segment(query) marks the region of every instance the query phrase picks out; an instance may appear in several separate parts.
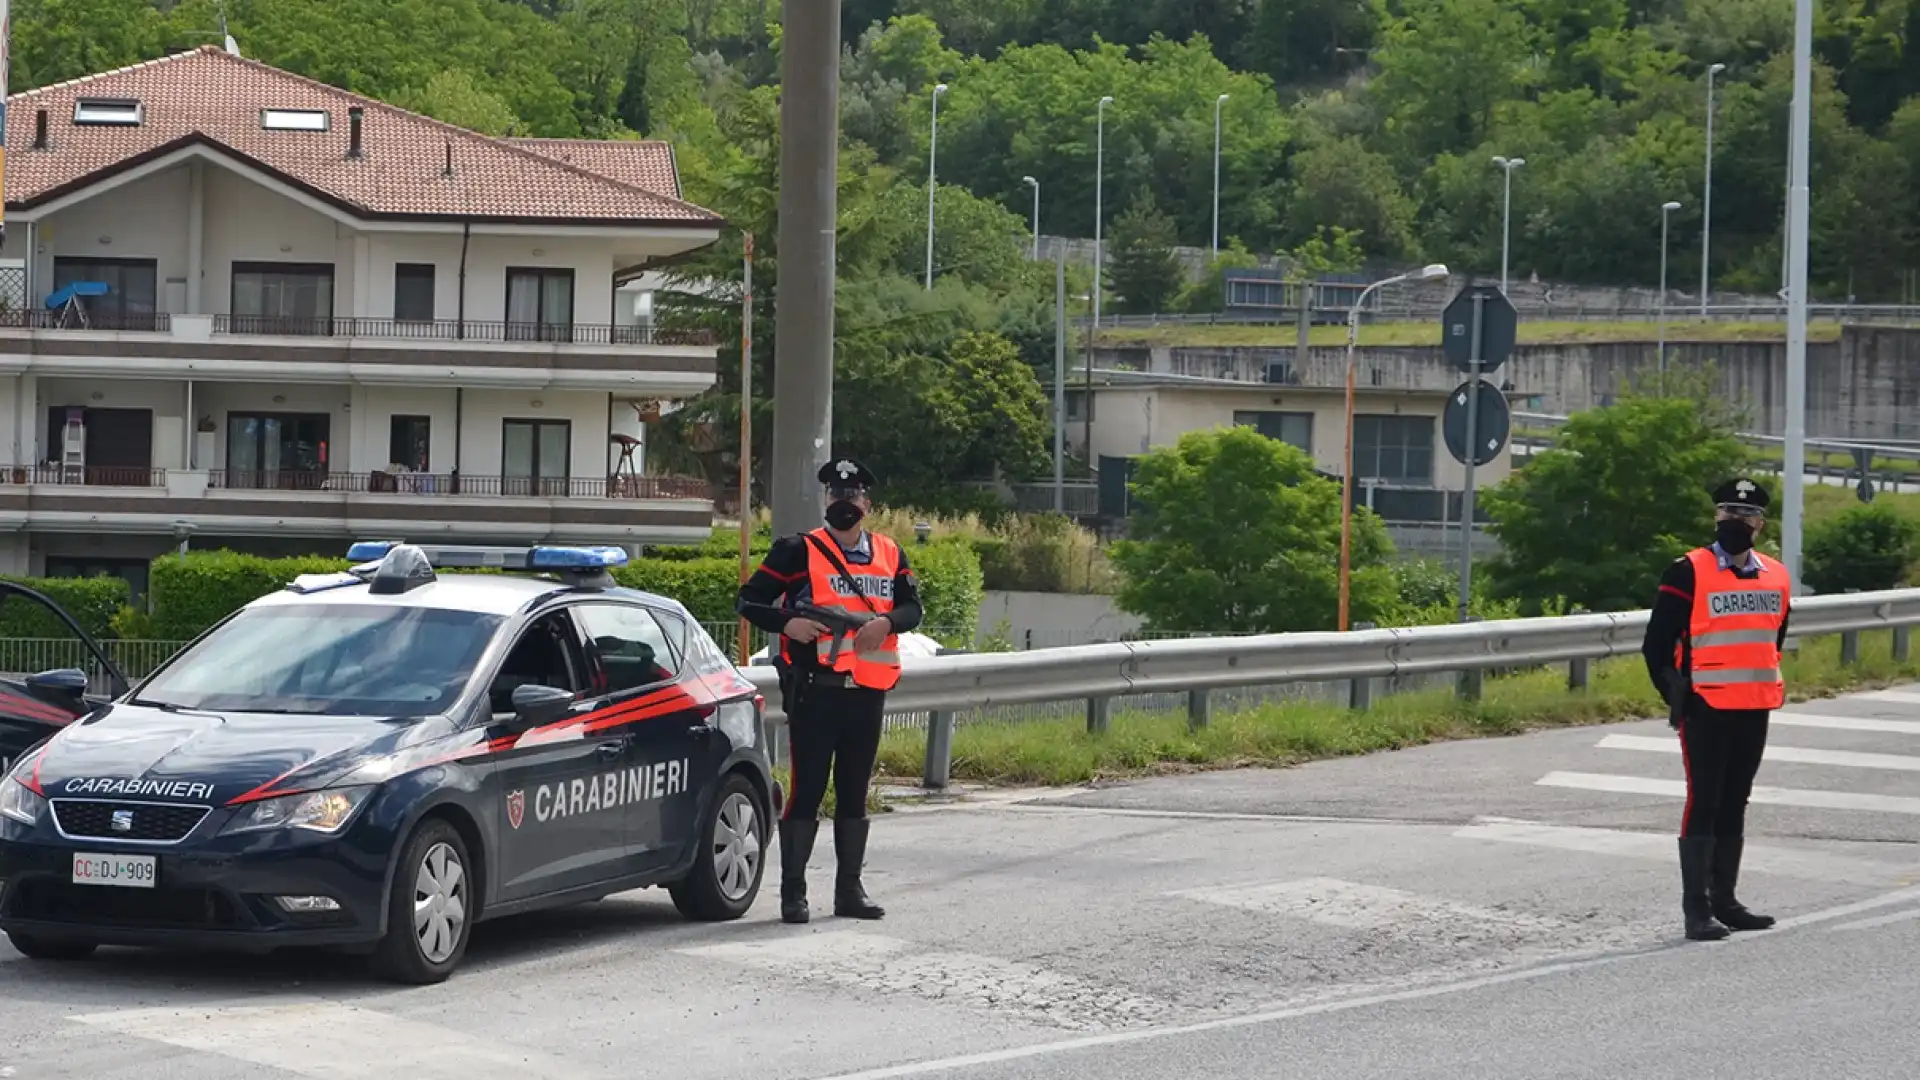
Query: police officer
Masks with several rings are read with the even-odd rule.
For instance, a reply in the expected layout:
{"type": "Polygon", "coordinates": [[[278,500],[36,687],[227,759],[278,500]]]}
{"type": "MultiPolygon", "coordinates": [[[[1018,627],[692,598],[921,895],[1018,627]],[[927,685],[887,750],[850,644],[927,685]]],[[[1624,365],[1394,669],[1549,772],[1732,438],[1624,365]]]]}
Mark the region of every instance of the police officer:
{"type": "Polygon", "coordinates": [[[819,810],[831,776],[835,791],[834,842],[837,865],[834,911],[837,916],[879,920],[885,911],[868,898],[860,878],[870,828],[865,802],[882,732],[884,696],[900,679],[897,634],[915,629],[923,618],[914,578],[902,548],[888,537],[862,529],[876,477],[862,464],[841,458],[824,465],[817,476],[826,490],[825,528],[777,539],[759,568],[738,591],[737,610],[754,625],[779,636],[778,660],[788,722],[791,774],[779,828],[782,863],[781,914],[786,923],[808,922],[805,873],[819,825],[819,810]],[[869,619],[862,626],[834,625],[836,614],[869,619]]]}
{"type": "Polygon", "coordinates": [[[1736,899],[1747,803],[1764,752],[1770,711],[1785,702],[1780,659],[1786,637],[1792,581],[1783,565],[1753,549],[1770,499],[1764,487],[1745,477],[1727,481],[1715,491],[1715,541],[1676,560],[1662,575],[1643,643],[1643,653],[1653,682],[1669,705],[1669,723],[1680,735],[1687,788],[1679,841],[1685,933],[1692,940],[1718,940],[1730,931],[1766,930],[1775,919],[1752,913],[1736,899]]]}

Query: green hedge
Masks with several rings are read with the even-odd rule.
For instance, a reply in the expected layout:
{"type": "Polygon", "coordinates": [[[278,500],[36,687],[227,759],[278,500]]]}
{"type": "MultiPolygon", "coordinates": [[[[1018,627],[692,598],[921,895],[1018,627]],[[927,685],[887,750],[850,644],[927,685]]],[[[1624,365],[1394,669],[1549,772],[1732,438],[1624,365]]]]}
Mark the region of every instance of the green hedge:
{"type": "MultiPolygon", "coordinates": [[[[66,609],[91,636],[104,639],[115,635],[115,618],[131,601],[130,585],[119,577],[45,578],[7,577],[6,579],[39,591],[66,609]]],[[[0,639],[72,639],[72,631],[43,607],[27,599],[15,596],[0,605],[0,639]]]]}
{"type": "Polygon", "coordinates": [[[352,565],[344,558],[313,556],[285,558],[270,558],[219,550],[162,556],[152,562],[149,581],[150,631],[159,640],[182,641],[190,639],[254,599],[282,588],[301,574],[338,572],[352,565]]]}

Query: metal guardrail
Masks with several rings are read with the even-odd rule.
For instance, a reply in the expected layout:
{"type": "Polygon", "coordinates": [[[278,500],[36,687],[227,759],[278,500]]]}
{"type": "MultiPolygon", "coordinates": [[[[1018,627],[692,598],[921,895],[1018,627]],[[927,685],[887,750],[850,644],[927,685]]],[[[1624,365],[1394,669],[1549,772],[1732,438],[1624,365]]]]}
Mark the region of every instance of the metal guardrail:
{"type": "MultiPolygon", "coordinates": [[[[1160,326],[1233,325],[1293,325],[1297,319],[1297,309],[1274,309],[1271,313],[1256,311],[1123,315],[1102,313],[1101,330],[1150,328],[1160,326]]],[[[1656,322],[1663,316],[1658,305],[1594,306],[1550,303],[1522,295],[1512,298],[1521,318],[1557,322],[1656,322]]],[[[1869,324],[1907,324],[1920,322],[1920,305],[1809,304],[1807,317],[1814,321],[1842,321],[1869,324]]],[[[1785,322],[1788,309],[1785,303],[1708,305],[1705,322],[1785,322]]],[[[1363,323],[1438,320],[1440,305],[1429,306],[1388,299],[1363,310],[1363,323]]],[[[1668,304],[1663,312],[1671,335],[1683,335],[1686,324],[1703,322],[1698,305],[1677,301],[1668,304]]],[[[1317,306],[1309,310],[1312,320],[1346,322],[1348,308],[1317,306]]],[[[1091,324],[1091,315],[1078,315],[1072,321],[1083,330],[1091,324]]]]}
{"type": "MultiPolygon", "coordinates": [[[[1462,696],[1478,697],[1484,671],[1569,664],[1569,688],[1585,688],[1590,661],[1638,653],[1650,612],[1642,611],[1479,622],[1437,626],[1127,642],[1016,652],[903,658],[901,681],[888,695],[887,714],[927,713],[926,786],[944,787],[948,776],[954,712],[989,706],[1084,699],[1090,732],[1106,730],[1113,698],[1146,694],[1186,693],[1190,725],[1203,727],[1211,713],[1211,692],[1247,686],[1349,680],[1353,708],[1367,708],[1373,680],[1457,672],[1462,696]]],[[[1792,640],[1842,634],[1842,660],[1857,661],[1859,632],[1893,630],[1895,658],[1907,658],[1911,626],[1920,623],[1920,588],[1795,598],[1790,629],[1792,640]]],[[[769,722],[783,724],[777,673],[769,666],[742,669],[766,697],[769,722]]]]}

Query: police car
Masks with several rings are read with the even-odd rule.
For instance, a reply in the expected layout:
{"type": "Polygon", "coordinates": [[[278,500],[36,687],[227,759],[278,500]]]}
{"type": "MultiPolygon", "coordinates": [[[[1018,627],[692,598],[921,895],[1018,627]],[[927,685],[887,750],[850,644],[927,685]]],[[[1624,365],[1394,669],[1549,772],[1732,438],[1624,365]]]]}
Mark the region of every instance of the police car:
{"type": "Polygon", "coordinates": [[[133,688],[25,752],[0,782],[0,927],[20,953],[39,959],[81,959],[102,944],[263,949],[333,945],[370,953],[376,971],[400,983],[440,982],[459,965],[476,922],[662,884],[683,916],[701,921],[740,918],[756,899],[779,790],[771,775],[762,699],[682,604],[615,585],[609,571],[627,559],[618,547],[471,548],[364,541],[350,548],[351,572],[304,576],[217,624],[133,688]],[[464,566],[533,573],[440,573],[464,566]]]}

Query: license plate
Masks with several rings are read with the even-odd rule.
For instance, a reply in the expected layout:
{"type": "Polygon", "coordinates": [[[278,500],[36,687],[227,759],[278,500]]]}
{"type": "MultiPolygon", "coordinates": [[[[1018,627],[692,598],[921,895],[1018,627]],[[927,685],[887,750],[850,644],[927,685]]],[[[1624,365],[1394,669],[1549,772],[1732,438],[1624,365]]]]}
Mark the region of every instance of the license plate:
{"type": "Polygon", "coordinates": [[[72,861],[72,882],[78,884],[141,888],[155,888],[157,879],[157,858],[152,856],[113,855],[76,853],[72,861]]]}

